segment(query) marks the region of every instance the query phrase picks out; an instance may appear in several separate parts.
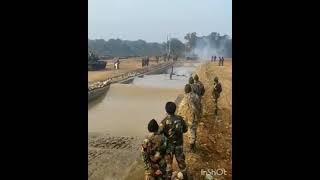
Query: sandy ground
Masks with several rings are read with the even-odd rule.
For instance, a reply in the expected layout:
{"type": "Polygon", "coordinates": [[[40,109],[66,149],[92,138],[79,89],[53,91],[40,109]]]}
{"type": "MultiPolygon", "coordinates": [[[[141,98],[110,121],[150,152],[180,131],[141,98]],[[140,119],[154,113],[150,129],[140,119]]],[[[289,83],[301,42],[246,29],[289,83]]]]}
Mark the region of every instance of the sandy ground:
{"type": "MultiPolygon", "coordinates": [[[[131,58],[127,59],[121,59],[120,62],[120,69],[117,70],[113,68],[113,64],[112,60],[108,60],[107,62],[107,66],[105,70],[95,71],[88,71],[88,81],[91,82],[98,81],[102,81],[114,76],[116,76],[128,72],[142,68],[141,63],[141,58],[131,58]]],[[[151,58],[150,61],[149,66],[155,65],[157,64],[155,60],[151,58]]],[[[163,63],[163,61],[159,61],[159,63],[163,63]]]]}
{"type": "Polygon", "coordinates": [[[142,140],[136,137],[120,136],[111,136],[107,134],[89,133],[88,136],[88,179],[93,180],[112,180],[123,179],[126,174],[129,174],[125,168],[130,166],[139,154],[139,144],[142,140]]]}

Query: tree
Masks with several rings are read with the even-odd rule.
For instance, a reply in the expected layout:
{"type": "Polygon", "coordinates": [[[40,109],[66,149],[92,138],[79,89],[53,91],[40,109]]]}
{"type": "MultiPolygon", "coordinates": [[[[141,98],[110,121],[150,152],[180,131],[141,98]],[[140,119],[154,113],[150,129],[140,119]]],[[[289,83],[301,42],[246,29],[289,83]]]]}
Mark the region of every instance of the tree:
{"type": "Polygon", "coordinates": [[[198,37],[196,36],[196,32],[192,32],[194,33],[188,33],[184,38],[186,41],[187,39],[187,47],[191,48],[189,50],[193,49],[196,45],[196,42],[198,37]]]}
{"type": "Polygon", "coordinates": [[[171,54],[174,55],[180,56],[184,53],[185,49],[185,46],[179,39],[175,38],[171,38],[170,40],[171,46],[170,44],[171,48],[171,54]]]}

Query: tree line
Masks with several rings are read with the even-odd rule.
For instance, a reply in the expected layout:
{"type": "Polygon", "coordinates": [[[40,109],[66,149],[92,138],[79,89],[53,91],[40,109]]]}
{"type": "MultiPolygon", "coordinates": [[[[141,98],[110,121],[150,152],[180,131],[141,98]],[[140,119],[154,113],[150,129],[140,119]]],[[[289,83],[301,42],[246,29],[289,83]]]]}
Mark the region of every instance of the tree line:
{"type": "MultiPolygon", "coordinates": [[[[159,43],[152,43],[141,40],[131,41],[127,40],[115,39],[110,39],[106,41],[102,39],[98,39],[92,40],[88,39],[88,49],[94,51],[97,55],[102,56],[108,56],[112,57],[121,56],[159,56],[163,55],[167,52],[169,45],[167,42],[159,43]]],[[[170,38],[170,54],[175,55],[182,56],[186,55],[185,52],[189,53],[193,51],[198,48],[205,48],[209,49],[213,51],[217,51],[218,53],[227,57],[232,57],[232,40],[229,36],[225,35],[221,35],[218,33],[214,32],[206,36],[202,36],[198,37],[195,32],[189,33],[183,38],[186,40],[186,43],[181,42],[178,38],[170,38]]]]}

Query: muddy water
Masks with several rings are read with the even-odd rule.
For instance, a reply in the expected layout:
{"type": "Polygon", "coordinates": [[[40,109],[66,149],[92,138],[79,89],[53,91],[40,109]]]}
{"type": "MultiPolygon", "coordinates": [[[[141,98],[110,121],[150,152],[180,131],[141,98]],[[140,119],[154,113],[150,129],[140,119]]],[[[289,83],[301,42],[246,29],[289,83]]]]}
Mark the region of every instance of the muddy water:
{"type": "MultiPolygon", "coordinates": [[[[147,75],[142,78],[135,78],[131,84],[112,84],[109,90],[100,102],[93,104],[95,105],[89,104],[88,113],[89,117],[88,132],[101,132],[111,134],[117,136],[143,136],[146,132],[147,122],[153,118],[159,122],[165,115],[165,111],[164,106],[167,101],[175,101],[175,100],[179,94],[183,93],[184,86],[187,82],[190,75],[194,69],[194,67],[175,67],[173,72],[177,75],[173,75],[171,81],[169,74],[147,75]]],[[[172,70],[168,70],[169,73],[172,70]]]]}
{"type": "Polygon", "coordinates": [[[176,97],[182,91],[178,89],[148,88],[129,84],[113,84],[102,101],[89,109],[89,132],[102,132],[118,136],[142,136],[145,132],[146,128],[146,124],[150,119],[154,118],[159,121],[165,114],[164,105],[167,101],[174,101],[176,97]]]}
{"type": "MultiPolygon", "coordinates": [[[[136,163],[140,153],[139,148],[143,138],[147,133],[147,124],[149,120],[153,118],[160,122],[165,115],[165,111],[164,106],[167,101],[175,101],[178,95],[183,93],[184,86],[187,82],[190,75],[195,68],[189,64],[184,67],[174,67],[174,74],[171,80],[169,74],[146,75],[142,78],[135,78],[131,84],[112,84],[107,93],[102,97],[88,104],[88,180],[121,180],[129,174],[130,167],[136,163]]],[[[171,68],[168,72],[170,74],[171,68]]]]}

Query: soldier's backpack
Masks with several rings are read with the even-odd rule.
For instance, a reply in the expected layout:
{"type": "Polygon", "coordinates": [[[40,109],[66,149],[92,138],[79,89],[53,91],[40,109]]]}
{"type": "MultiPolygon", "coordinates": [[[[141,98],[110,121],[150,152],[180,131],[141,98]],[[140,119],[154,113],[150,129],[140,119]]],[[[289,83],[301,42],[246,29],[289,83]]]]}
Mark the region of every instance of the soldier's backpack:
{"type": "Polygon", "coordinates": [[[181,118],[183,117],[177,116],[176,115],[173,121],[173,124],[175,128],[175,131],[182,134],[186,132],[187,132],[188,129],[187,128],[183,119],[181,118]]]}
{"type": "Polygon", "coordinates": [[[203,84],[202,83],[198,83],[199,96],[203,96],[205,92],[205,89],[203,84]]]}

